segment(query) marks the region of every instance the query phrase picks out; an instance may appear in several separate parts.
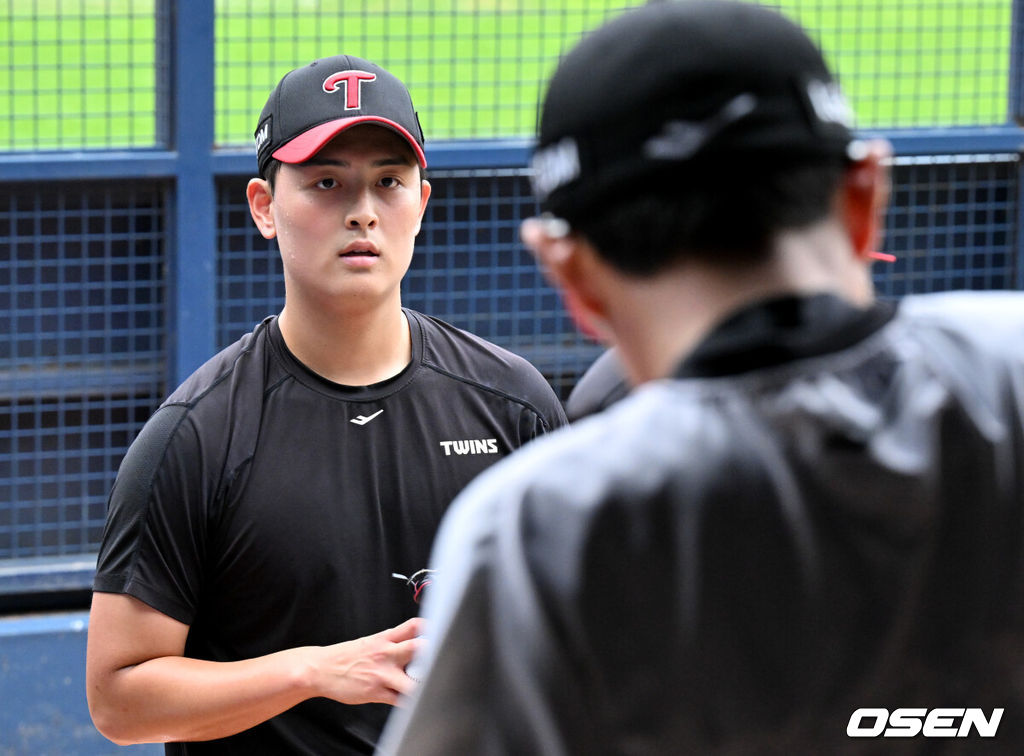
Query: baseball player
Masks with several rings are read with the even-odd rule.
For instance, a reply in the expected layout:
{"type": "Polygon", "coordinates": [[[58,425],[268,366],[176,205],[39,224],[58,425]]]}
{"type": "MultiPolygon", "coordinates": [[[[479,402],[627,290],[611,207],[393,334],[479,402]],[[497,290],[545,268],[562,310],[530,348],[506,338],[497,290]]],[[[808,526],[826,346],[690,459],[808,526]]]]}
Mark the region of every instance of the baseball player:
{"type": "Polygon", "coordinates": [[[564,404],[568,420],[572,422],[607,408],[626,395],[630,388],[619,358],[614,348],[609,348],[602,353],[587,369],[573,387],[564,404]]]}
{"type": "Polygon", "coordinates": [[[499,458],[566,421],[559,402],[541,375],[521,358],[438,320],[402,307],[399,293],[430,194],[420,125],[406,86],[372,62],[344,55],[317,60],[284,76],[267,100],[255,132],[260,177],[249,181],[247,192],[251,215],[263,236],[278,239],[285,277],[285,307],[197,370],[165,400],[132,444],[118,472],[98,561],[88,639],[87,680],[90,709],[99,731],[118,743],[165,741],[168,754],[363,754],[372,752],[388,710],[414,683],[405,669],[420,641],[415,598],[429,577],[422,572],[441,515],[460,488],[499,458]]]}
{"type": "Polygon", "coordinates": [[[583,40],[558,64],[542,106],[533,186],[547,215],[524,225],[523,236],[589,328],[613,342],[634,390],[615,405],[525,449],[473,481],[445,516],[431,563],[437,578],[424,604],[429,641],[415,663],[425,676],[407,708],[396,709],[380,744],[385,754],[805,754],[883,752],[1020,752],[1024,746],[1024,699],[1020,658],[1024,625],[1024,293],[976,292],[910,297],[893,306],[875,300],[870,272],[888,193],[888,144],[854,140],[849,108],[815,44],[777,12],[746,2],[694,0],[653,4],[623,14],[583,40]]]}

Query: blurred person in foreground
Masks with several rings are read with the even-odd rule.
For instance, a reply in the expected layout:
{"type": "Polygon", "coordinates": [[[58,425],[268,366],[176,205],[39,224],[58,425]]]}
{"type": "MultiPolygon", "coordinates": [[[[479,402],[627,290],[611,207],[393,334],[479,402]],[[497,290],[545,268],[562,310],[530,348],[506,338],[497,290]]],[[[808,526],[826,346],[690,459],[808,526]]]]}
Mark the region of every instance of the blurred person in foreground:
{"type": "Polygon", "coordinates": [[[400,283],[408,270],[430,193],[421,127],[408,90],[398,78],[370,61],[338,54],[286,73],[267,100],[255,132],[259,173],[246,187],[250,210],[259,232],[279,245],[285,280],[285,307],[199,368],[157,409],[125,456],[110,497],[107,524],[99,554],[90,619],[86,672],[90,710],[100,732],[118,743],[165,741],[170,754],[371,754],[391,705],[416,684],[405,670],[422,633],[415,598],[430,579],[424,569],[440,516],[464,485],[496,460],[565,421],[562,408],[546,380],[527,361],[482,339],[402,305],[400,283]]]}
{"type": "Polygon", "coordinates": [[[446,514],[431,560],[435,580],[424,607],[429,640],[414,662],[423,683],[389,721],[379,750],[389,754],[830,753],[884,749],[1022,752],[1024,715],[1024,293],[964,292],[906,298],[896,305],[875,300],[871,271],[889,191],[888,144],[854,140],[849,109],[820,52],[802,30],[775,12],[752,4],[716,0],[653,4],[624,14],[585,38],[556,68],[541,110],[534,187],[546,216],[525,223],[522,235],[585,326],[613,344],[635,389],[609,409],[542,440],[480,476],[446,514]]]}

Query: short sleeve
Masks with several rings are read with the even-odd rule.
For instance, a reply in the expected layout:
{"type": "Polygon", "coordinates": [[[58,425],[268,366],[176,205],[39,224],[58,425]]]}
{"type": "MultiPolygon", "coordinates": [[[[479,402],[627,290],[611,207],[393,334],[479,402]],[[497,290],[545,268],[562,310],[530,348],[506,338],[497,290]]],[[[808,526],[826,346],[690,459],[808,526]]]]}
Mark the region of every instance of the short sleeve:
{"type": "Polygon", "coordinates": [[[198,604],[207,533],[205,525],[211,487],[205,483],[202,443],[189,420],[188,408],[182,405],[167,405],[158,410],[146,424],[124,457],[109,499],[107,519],[99,553],[93,588],[96,592],[127,593],[180,622],[191,624],[198,604]]]}

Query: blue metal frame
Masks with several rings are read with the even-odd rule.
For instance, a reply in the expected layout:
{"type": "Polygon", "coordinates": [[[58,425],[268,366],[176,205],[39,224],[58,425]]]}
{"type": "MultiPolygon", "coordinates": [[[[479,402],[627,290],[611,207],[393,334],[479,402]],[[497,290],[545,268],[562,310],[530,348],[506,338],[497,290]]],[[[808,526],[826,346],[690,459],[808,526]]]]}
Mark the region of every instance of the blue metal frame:
{"type": "Polygon", "coordinates": [[[1024,120],[1024,0],[1012,0],[1008,96],[1008,119],[1010,123],[1021,124],[1024,120]]]}
{"type": "Polygon", "coordinates": [[[214,10],[212,0],[163,0],[172,6],[173,21],[170,26],[173,68],[173,146],[176,150],[176,190],[173,196],[173,232],[170,237],[173,264],[170,323],[169,370],[173,383],[179,383],[213,354],[216,337],[215,245],[216,227],[216,200],[210,153],[214,142],[214,10]]]}
{"type": "MultiPolygon", "coordinates": [[[[195,176],[255,175],[256,162],[254,150],[233,148],[202,151],[191,144],[179,150],[88,151],[72,153],[0,153],[0,181],[19,181],[106,179],[124,177],[156,178],[173,177],[188,184],[197,183],[190,188],[205,188],[205,179],[195,176]]],[[[1024,153],[1024,129],[1016,125],[902,130],[865,130],[859,135],[865,138],[881,137],[890,140],[896,154],[901,155],[1024,153]]],[[[527,165],[532,149],[531,139],[448,141],[425,145],[430,170],[452,170],[476,168],[515,168],[527,165]]],[[[191,118],[193,111],[186,110],[183,120],[191,118]]]]}
{"type": "MultiPolygon", "coordinates": [[[[96,561],[94,557],[82,555],[73,557],[17,559],[0,561],[0,597],[35,595],[47,593],[79,591],[91,585],[95,569],[96,561]]],[[[4,605],[0,599],[0,608],[4,605]]]]}
{"type": "MultiPolygon", "coordinates": [[[[1024,124],[1024,0],[1012,0],[1008,96],[1008,120],[1011,128],[1018,128],[1024,124]]],[[[1017,211],[1018,228],[1024,228],[1024,198],[1018,196],[1017,211]]],[[[1024,263],[1018,267],[1017,280],[1017,289],[1024,289],[1024,263]]],[[[1024,239],[1018,239],[1018,260],[1024,259],[1024,239]]],[[[1018,170],[1018,186],[1022,186],[1024,181],[1024,163],[1018,170]]]]}
{"type": "Polygon", "coordinates": [[[1015,153],[1024,152],[1024,130],[1015,125],[1008,124],[1001,126],[989,126],[885,131],[866,131],[859,135],[868,138],[876,136],[887,139],[892,143],[895,154],[904,156],[1015,153]]]}
{"type": "MultiPolygon", "coordinates": [[[[163,145],[158,149],[0,154],[0,181],[39,181],[132,178],[173,179],[169,223],[170,291],[168,385],[176,385],[216,349],[216,178],[254,174],[255,160],[252,149],[215,149],[214,144],[214,46],[215,13],[213,0],[157,0],[159,58],[171,62],[165,78],[158,83],[159,139],[163,145]]],[[[1013,0],[1010,56],[1009,119],[1005,125],[864,132],[864,137],[879,136],[890,139],[898,156],[1024,153],[1024,131],[1017,124],[1024,116],[1024,0],[1013,0]]],[[[426,145],[431,169],[520,168],[529,162],[531,140],[498,140],[449,141],[426,145]]]]}
{"type": "MultiPolygon", "coordinates": [[[[215,17],[213,0],[157,0],[160,58],[170,65],[158,87],[159,147],[152,149],[0,154],[0,182],[29,182],[130,179],[163,179],[173,184],[167,218],[169,275],[166,385],[176,386],[215,351],[217,343],[218,178],[254,175],[255,154],[251,148],[217,149],[214,144],[214,44],[215,17]]],[[[863,132],[862,137],[881,136],[891,141],[898,156],[1024,154],[1024,130],[1018,124],[1024,121],[1024,0],[1013,0],[1010,59],[1009,116],[1004,125],[863,132]]],[[[528,164],[533,142],[527,139],[428,142],[426,151],[431,170],[521,169],[528,164]]],[[[0,595],[83,587],[91,577],[90,565],[78,558],[67,560],[20,560],[0,566],[0,595]]],[[[1024,200],[1016,198],[1016,228],[1024,228],[1024,200]]],[[[535,359],[551,351],[553,363],[558,346],[537,345],[535,359]]],[[[1024,237],[1015,240],[1017,260],[1024,260],[1024,237]]],[[[1016,285],[1024,290],[1024,265],[1018,265],[1016,285]]]]}
{"type": "MultiPolygon", "coordinates": [[[[167,82],[161,82],[158,109],[167,116],[158,121],[169,124],[163,149],[10,154],[0,155],[0,181],[112,179],[121,177],[172,178],[175,182],[169,221],[172,274],[168,384],[177,385],[214,351],[216,342],[216,177],[254,174],[255,160],[252,149],[214,149],[214,0],[159,0],[156,11],[161,20],[158,44],[166,48],[171,65],[167,82]]],[[[1024,130],[1012,122],[999,126],[948,128],[864,132],[864,137],[881,136],[890,140],[897,155],[1024,153],[1024,130]]],[[[527,165],[531,148],[530,140],[473,140],[427,144],[427,154],[431,169],[509,168],[527,165]]],[[[1009,107],[1012,120],[1024,119],[1024,30],[1024,0],[1013,0],[1009,107]]]]}
{"type": "Polygon", "coordinates": [[[38,181],[112,179],[127,177],[152,178],[169,178],[174,176],[177,168],[178,156],[177,152],[164,150],[102,151],[97,150],[68,153],[39,152],[35,153],[0,153],[0,181],[38,181]]]}

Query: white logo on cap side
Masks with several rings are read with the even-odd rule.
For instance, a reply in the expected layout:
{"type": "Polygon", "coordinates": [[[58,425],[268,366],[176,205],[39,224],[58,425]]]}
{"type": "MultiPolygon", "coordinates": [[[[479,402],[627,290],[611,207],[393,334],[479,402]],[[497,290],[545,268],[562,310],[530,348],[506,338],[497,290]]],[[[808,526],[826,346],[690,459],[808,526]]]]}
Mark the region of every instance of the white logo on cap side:
{"type": "Polygon", "coordinates": [[[643,146],[643,156],[649,159],[682,161],[690,159],[718,136],[721,131],[755,111],[759,100],[751,93],[741,93],[730,100],[719,111],[702,121],[667,121],[661,131],[646,141],[643,146]]]}
{"type": "Polygon", "coordinates": [[[808,82],[806,88],[808,99],[816,115],[821,121],[829,123],[836,123],[852,129],[854,117],[853,111],[838,85],[833,82],[828,83],[816,80],[808,82]]]}
{"type": "Polygon", "coordinates": [[[532,182],[535,193],[542,199],[558,188],[573,181],[581,175],[578,147],[576,141],[570,137],[565,137],[557,143],[536,151],[531,162],[533,173],[532,182]]]}
{"type": "Polygon", "coordinates": [[[256,150],[259,151],[270,138],[270,123],[269,120],[261,125],[255,136],[255,142],[256,150]]]}

